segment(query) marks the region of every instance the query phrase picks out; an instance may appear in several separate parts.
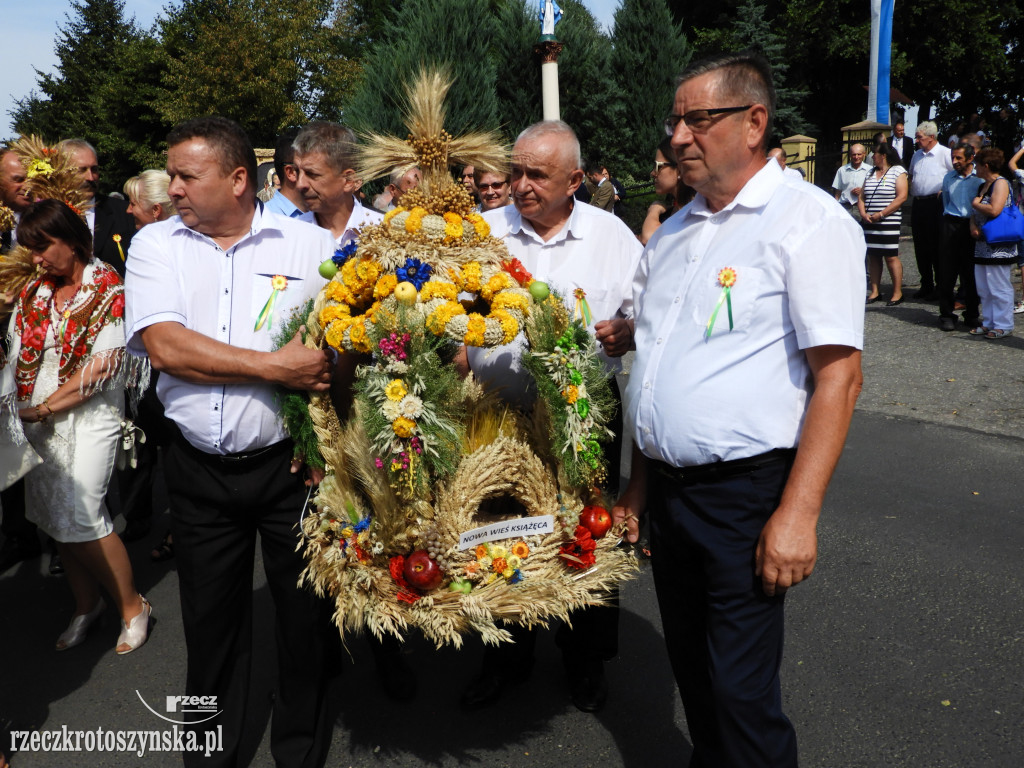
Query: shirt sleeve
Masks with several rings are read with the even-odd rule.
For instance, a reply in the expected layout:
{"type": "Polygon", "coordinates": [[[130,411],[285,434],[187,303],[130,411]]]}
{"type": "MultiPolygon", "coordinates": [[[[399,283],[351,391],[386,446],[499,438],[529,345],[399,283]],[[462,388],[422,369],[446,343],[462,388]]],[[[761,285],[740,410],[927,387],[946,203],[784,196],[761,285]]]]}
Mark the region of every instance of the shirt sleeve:
{"type": "Polygon", "coordinates": [[[125,285],[126,315],[126,346],[132,354],[143,356],[147,354],[140,335],[141,331],[153,324],[169,321],[185,325],[187,316],[184,298],[180,291],[177,271],[165,236],[161,236],[162,226],[151,224],[139,231],[132,241],[127,262],[125,285]]]}
{"type": "Polygon", "coordinates": [[[862,230],[852,218],[822,211],[817,215],[818,224],[807,229],[807,224],[816,217],[803,218],[806,236],[787,245],[786,280],[791,320],[796,331],[798,345],[802,349],[829,344],[863,349],[864,301],[864,262],[866,248],[862,230]]]}

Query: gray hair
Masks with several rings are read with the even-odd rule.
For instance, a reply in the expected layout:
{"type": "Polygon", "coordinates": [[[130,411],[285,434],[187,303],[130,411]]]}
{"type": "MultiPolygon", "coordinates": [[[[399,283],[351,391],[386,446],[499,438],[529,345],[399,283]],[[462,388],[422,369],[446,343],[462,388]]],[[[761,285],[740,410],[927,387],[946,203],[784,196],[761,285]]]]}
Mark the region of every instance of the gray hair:
{"type": "Polygon", "coordinates": [[[57,150],[65,154],[70,155],[76,151],[85,149],[90,151],[98,158],[99,157],[95,147],[83,138],[70,138],[60,141],[57,145],[57,150]]]}
{"type": "Polygon", "coordinates": [[[767,143],[772,133],[776,108],[776,97],[770,65],[764,57],[750,50],[737,53],[724,54],[703,59],[688,65],[677,80],[677,87],[692,79],[710,73],[718,73],[717,86],[718,95],[734,99],[739,104],[728,104],[723,106],[739,106],[744,103],[763,105],[767,111],[767,122],[762,143],[767,143]]]}
{"type": "Polygon", "coordinates": [[[938,128],[935,122],[931,121],[925,121],[918,124],[917,128],[917,132],[927,136],[936,137],[938,134],[938,128]]]}
{"type": "Polygon", "coordinates": [[[389,184],[391,185],[398,186],[403,179],[410,171],[417,170],[419,166],[413,165],[406,165],[402,166],[396,166],[391,172],[389,176],[389,184]]]}
{"type": "Polygon", "coordinates": [[[292,144],[294,150],[299,156],[318,152],[324,156],[328,165],[338,174],[355,167],[355,150],[357,141],[354,132],[349,128],[338,123],[318,120],[309,123],[299,131],[292,144]]]}
{"type": "Polygon", "coordinates": [[[567,148],[573,171],[582,167],[582,159],[579,141],[573,129],[566,122],[559,120],[545,120],[533,124],[524,129],[517,137],[516,143],[525,140],[532,140],[547,136],[556,136],[568,143],[567,148]]]}

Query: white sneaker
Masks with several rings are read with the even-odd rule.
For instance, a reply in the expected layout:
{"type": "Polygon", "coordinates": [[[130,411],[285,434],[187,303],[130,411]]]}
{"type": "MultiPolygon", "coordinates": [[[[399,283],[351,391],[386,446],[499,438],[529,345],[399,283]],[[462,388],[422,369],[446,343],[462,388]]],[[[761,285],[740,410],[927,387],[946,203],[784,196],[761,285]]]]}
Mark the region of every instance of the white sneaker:
{"type": "Polygon", "coordinates": [[[1013,313],[1015,314],[1024,314],[1024,300],[1020,300],[1015,302],[1013,313]]]}

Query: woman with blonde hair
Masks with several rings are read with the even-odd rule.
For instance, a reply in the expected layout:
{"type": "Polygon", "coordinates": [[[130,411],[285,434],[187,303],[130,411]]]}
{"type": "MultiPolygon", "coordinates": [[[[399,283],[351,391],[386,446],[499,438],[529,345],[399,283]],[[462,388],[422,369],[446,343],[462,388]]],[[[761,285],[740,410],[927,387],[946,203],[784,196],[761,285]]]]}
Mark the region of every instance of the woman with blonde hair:
{"type": "Polygon", "coordinates": [[[168,193],[170,178],[164,170],[150,169],[128,179],[122,187],[129,200],[128,213],[132,214],[136,221],[136,230],[148,224],[165,220],[177,213],[168,193]]]}

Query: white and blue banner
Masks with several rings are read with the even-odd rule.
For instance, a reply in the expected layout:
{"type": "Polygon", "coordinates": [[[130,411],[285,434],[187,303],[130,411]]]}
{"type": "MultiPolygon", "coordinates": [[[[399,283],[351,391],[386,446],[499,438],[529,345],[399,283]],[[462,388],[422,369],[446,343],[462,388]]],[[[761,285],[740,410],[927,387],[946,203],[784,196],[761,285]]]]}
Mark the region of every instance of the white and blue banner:
{"type": "Polygon", "coordinates": [[[885,124],[890,124],[890,88],[892,25],[894,9],[894,0],[871,0],[871,50],[867,120],[885,124]]]}

